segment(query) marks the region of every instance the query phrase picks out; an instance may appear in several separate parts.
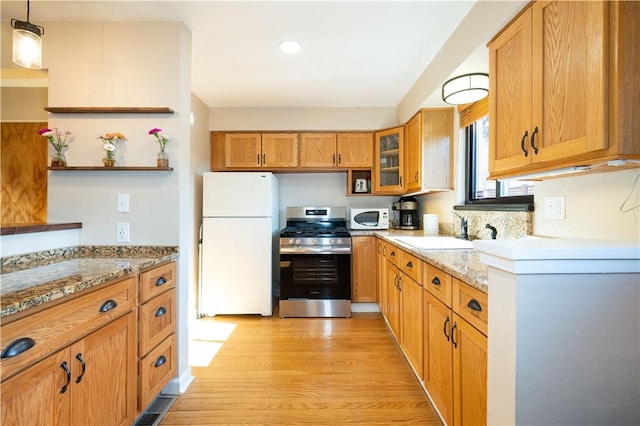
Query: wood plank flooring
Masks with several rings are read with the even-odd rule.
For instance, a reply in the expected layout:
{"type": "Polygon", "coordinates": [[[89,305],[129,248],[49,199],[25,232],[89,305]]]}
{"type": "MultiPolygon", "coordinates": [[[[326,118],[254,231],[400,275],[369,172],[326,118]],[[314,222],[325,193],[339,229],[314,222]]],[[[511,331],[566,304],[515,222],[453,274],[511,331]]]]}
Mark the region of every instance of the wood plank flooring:
{"type": "Polygon", "coordinates": [[[379,313],[354,313],[350,319],[292,318],[245,316],[220,316],[198,320],[200,329],[219,326],[232,331],[230,335],[223,333],[219,339],[226,339],[208,367],[191,367],[195,379],[185,394],[181,395],[162,421],[162,425],[340,425],[348,424],[371,425],[415,425],[426,426],[442,424],[379,313]]]}

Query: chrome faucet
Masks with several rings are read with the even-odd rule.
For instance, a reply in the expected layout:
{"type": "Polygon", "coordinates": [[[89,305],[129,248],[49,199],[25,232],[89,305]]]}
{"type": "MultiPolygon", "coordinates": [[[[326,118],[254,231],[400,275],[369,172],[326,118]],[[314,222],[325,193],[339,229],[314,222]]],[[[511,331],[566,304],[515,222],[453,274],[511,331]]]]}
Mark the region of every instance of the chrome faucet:
{"type": "Polygon", "coordinates": [[[486,229],[490,229],[491,231],[491,239],[495,240],[497,236],[497,229],[488,223],[487,223],[485,227],[486,229]]]}
{"type": "Polygon", "coordinates": [[[453,211],[450,212],[452,213],[458,217],[461,221],[461,232],[460,239],[469,240],[468,233],[468,220],[462,216],[453,211]]]}

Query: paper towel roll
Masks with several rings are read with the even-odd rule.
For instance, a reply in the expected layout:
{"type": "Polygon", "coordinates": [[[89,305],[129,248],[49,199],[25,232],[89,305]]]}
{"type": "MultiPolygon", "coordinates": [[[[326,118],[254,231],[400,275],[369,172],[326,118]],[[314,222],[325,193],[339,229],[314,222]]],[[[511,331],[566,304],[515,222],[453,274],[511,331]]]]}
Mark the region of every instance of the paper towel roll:
{"type": "Polygon", "coordinates": [[[438,214],[423,214],[423,230],[424,234],[429,235],[439,235],[438,218],[438,214]]]}

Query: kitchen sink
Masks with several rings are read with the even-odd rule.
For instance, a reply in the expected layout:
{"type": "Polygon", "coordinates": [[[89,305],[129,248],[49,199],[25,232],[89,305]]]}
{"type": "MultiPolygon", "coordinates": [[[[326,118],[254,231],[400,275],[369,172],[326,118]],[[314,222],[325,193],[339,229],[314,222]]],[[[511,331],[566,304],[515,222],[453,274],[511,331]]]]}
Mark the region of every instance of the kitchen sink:
{"type": "Polygon", "coordinates": [[[440,237],[436,236],[430,237],[424,236],[426,237],[394,237],[395,240],[418,249],[425,250],[434,250],[457,249],[472,249],[473,247],[472,241],[459,239],[454,237],[440,237]]]}

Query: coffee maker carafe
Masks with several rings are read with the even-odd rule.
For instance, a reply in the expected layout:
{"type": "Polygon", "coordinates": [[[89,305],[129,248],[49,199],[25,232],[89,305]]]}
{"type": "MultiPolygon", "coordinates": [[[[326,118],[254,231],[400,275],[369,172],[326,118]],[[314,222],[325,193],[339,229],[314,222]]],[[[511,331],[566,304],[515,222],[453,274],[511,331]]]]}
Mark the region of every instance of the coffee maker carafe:
{"type": "Polygon", "coordinates": [[[416,198],[412,196],[406,197],[401,197],[397,203],[396,203],[400,218],[399,223],[399,229],[406,230],[419,230],[418,215],[418,204],[416,198]]]}

